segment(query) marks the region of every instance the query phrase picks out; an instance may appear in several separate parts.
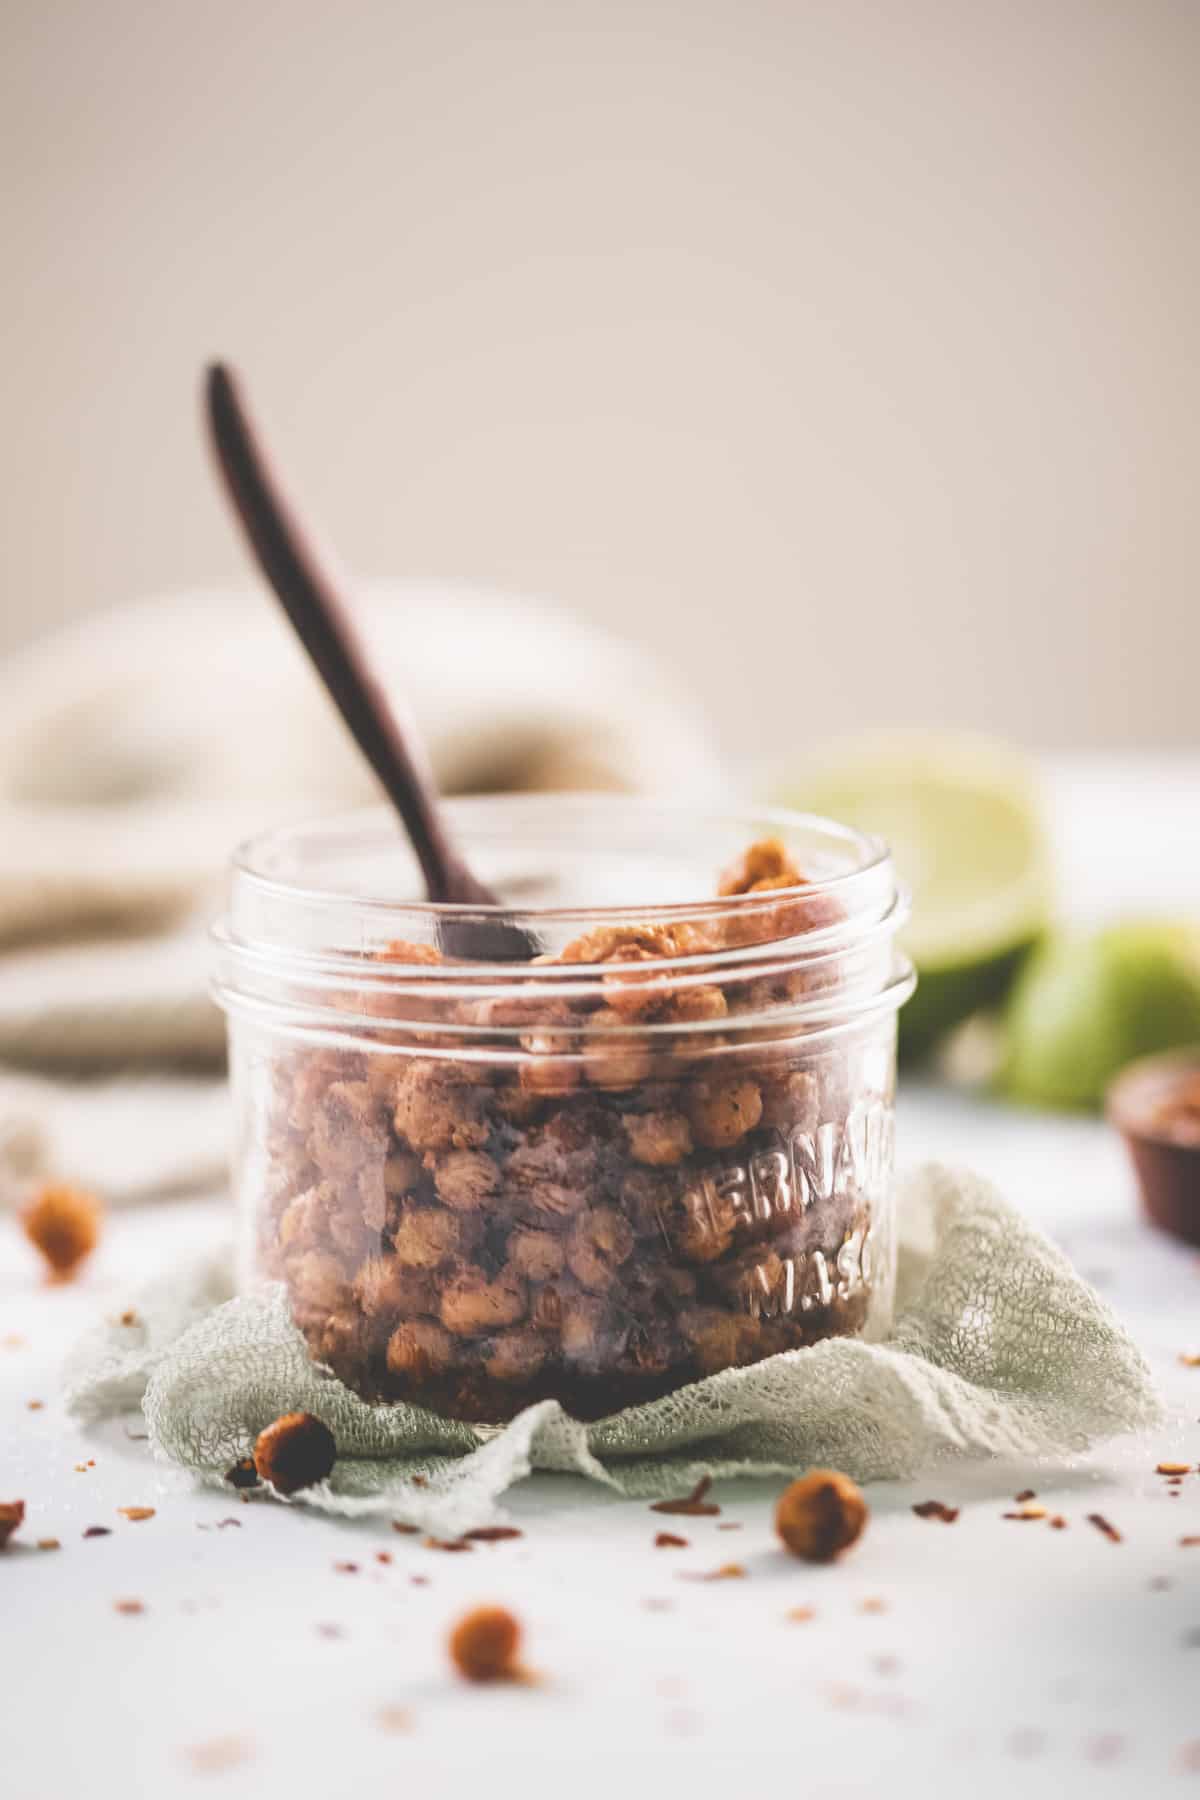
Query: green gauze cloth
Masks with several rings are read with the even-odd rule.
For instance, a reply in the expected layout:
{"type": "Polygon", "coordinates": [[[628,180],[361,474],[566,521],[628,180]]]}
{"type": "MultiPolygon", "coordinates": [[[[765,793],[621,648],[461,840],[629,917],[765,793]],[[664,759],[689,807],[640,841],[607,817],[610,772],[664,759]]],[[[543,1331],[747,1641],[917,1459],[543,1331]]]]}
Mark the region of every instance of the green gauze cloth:
{"type": "Polygon", "coordinates": [[[583,1425],[550,1400],[530,1407],[505,1427],[480,1430],[403,1404],[369,1405],[310,1360],[280,1287],[231,1299],[228,1260],[182,1280],[175,1276],[134,1300],[135,1323],[98,1326],[76,1349],[67,1368],[67,1402],[76,1416],[93,1420],[142,1405],[154,1454],[215,1483],[251,1449],[260,1430],[285,1412],[304,1409],[325,1421],[335,1436],[339,1458],[329,1481],[295,1496],[297,1502],[341,1515],[384,1513],[445,1537],[491,1520],[498,1495],[534,1470],[573,1472],[630,1497],[676,1495],[700,1477],[798,1473],[815,1464],[837,1467],[859,1480],[908,1477],[955,1456],[1058,1457],[1083,1451],[1097,1440],[1156,1423],[1161,1411],[1148,1368],[1126,1331],[1060,1252],[989,1184],[968,1172],[931,1164],[899,1184],[899,1293],[894,1331],[883,1344],[838,1337],[708,1378],[655,1402],[583,1425]]]}

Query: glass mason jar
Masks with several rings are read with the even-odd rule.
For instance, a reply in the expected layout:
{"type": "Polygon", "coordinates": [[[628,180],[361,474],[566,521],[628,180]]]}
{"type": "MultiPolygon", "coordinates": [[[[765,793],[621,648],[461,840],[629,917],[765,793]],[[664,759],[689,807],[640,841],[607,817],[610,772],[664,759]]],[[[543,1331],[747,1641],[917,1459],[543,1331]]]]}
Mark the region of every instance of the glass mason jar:
{"type": "Polygon", "coordinates": [[[686,1383],[842,1334],[884,1335],[891,1321],[895,1260],[891,1191],[896,1015],[914,980],[893,939],[905,913],[885,845],[828,821],[779,811],[727,816],[627,798],[571,795],[473,798],[450,805],[450,824],[472,867],[507,903],[502,913],[529,936],[532,961],[486,963],[443,956],[445,934],[489,912],[424,903],[416,864],[389,814],[370,813],[278,831],[253,842],[236,856],[227,918],[216,932],[216,995],[228,1015],[241,1289],[279,1281],[313,1357],[370,1400],[402,1400],[478,1424],[500,1422],[547,1396],[585,1420],[658,1397],[686,1383]],[[757,850],[712,895],[721,868],[762,839],[757,850]]]}

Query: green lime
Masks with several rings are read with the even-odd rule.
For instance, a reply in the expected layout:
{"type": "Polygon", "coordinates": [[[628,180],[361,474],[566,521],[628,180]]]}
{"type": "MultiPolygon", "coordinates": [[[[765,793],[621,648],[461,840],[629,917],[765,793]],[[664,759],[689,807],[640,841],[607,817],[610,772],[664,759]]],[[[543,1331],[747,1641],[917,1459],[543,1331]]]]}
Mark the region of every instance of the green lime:
{"type": "Polygon", "coordinates": [[[900,1016],[900,1048],[905,1055],[923,1054],[964,1018],[1003,999],[1019,967],[1048,924],[1051,891],[1050,866],[1033,764],[1017,750],[974,735],[909,731],[880,734],[833,745],[776,785],[773,797],[782,803],[820,813],[883,836],[892,848],[899,879],[912,895],[912,918],[900,940],[919,970],[919,988],[900,1016]]]}
{"type": "Polygon", "coordinates": [[[1200,924],[1147,921],[1117,924],[1094,932],[1053,936],[1033,955],[1014,989],[1005,1020],[1002,1083],[1012,1096],[1047,1106],[1092,1107],[1099,1104],[1112,1077],[1138,1057],[1200,1042],[1200,924]]]}

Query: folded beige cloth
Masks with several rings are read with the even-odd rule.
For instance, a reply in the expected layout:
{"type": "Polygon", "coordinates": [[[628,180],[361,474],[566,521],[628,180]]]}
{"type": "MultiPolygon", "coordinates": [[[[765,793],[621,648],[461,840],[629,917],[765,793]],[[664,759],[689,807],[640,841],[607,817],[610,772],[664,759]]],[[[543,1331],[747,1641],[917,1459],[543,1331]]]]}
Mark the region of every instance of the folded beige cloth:
{"type": "MultiPolygon", "coordinates": [[[[165,1056],[212,1057],[220,1044],[219,1025],[205,1002],[203,924],[214,909],[229,852],[247,834],[289,818],[331,811],[378,797],[374,782],[268,596],[249,591],[169,596],[90,619],[10,659],[0,676],[0,942],[26,947],[0,981],[0,1057],[74,1063],[165,1056]],[[29,952],[28,945],[66,936],[71,947],[29,952]]],[[[411,706],[444,792],[596,786],[667,791],[712,789],[720,772],[704,726],[654,664],[629,646],[545,606],[431,582],[366,586],[360,616],[383,680],[411,706]]]]}
{"type": "MultiPolygon", "coordinates": [[[[141,602],[83,621],[9,658],[0,672],[0,1062],[70,1074],[166,1064],[220,1067],[223,1024],[207,997],[207,924],[218,909],[229,853],[242,838],[277,823],[375,800],[375,784],[269,595],[248,586],[244,591],[193,592],[141,602]]],[[[724,783],[705,725],[664,672],[640,651],[553,608],[476,589],[430,582],[364,584],[359,617],[383,681],[412,710],[443,792],[588,787],[710,793],[724,783]]],[[[26,1077],[6,1081],[0,1068],[0,1182],[64,1167],[86,1179],[89,1160],[69,1091],[26,1077]]],[[[139,1164],[125,1182],[106,1153],[104,1182],[116,1192],[154,1187],[151,1170],[139,1164]]],[[[186,1162],[212,1179],[207,1111],[186,1162]]],[[[165,1157],[162,1185],[179,1186],[179,1160],[165,1157]]]]}

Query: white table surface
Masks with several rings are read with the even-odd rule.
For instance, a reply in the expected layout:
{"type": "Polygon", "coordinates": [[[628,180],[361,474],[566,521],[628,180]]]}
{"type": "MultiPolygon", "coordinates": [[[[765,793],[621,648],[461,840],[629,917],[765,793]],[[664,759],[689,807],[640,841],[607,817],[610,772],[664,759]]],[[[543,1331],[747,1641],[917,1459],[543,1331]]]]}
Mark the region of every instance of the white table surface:
{"type": "MultiPolygon", "coordinates": [[[[1200,1258],[1141,1226],[1120,1149],[1101,1123],[1013,1112],[989,1100],[907,1081],[900,1104],[901,1156],[967,1160],[1002,1183],[1066,1248],[1134,1330],[1161,1381],[1171,1420],[1148,1441],[1126,1440],[1056,1468],[982,1466],[869,1490],[873,1518],[860,1545],[838,1566],[811,1570],[776,1551],[768,1521],[776,1483],[725,1485],[720,1519],[674,1520],[689,1548],[655,1550],[656,1515],[563,1478],[539,1477],[510,1496],[524,1538],[452,1557],[374,1523],[347,1525],[272,1504],[198,1491],[179,1473],[153,1465],[121,1424],[85,1434],[65,1419],[55,1395],[62,1350],[97,1313],[222,1230],[222,1203],[189,1200],[116,1214],[83,1281],[47,1290],[11,1220],[0,1220],[0,1499],[24,1497],[28,1523],[0,1561],[0,1800],[63,1800],[76,1794],[301,1796],[400,1791],[415,1780],[430,1794],[656,1792],[747,1794],[775,1785],[818,1795],[952,1792],[1129,1795],[1144,1789],[1200,1793],[1200,1551],[1178,1541],[1200,1531],[1200,1475],[1171,1500],[1152,1466],[1161,1458],[1200,1461],[1200,1370],[1182,1366],[1180,1352],[1200,1350],[1200,1258]],[[510,1605],[524,1622],[538,1687],[471,1690],[452,1678],[443,1647],[449,1624],[468,1606],[487,1599],[510,1605]],[[1023,1487],[1070,1520],[1065,1532],[1001,1518],[1023,1487]],[[932,1496],[963,1508],[955,1526],[915,1519],[911,1503],[932,1496]],[[704,1584],[679,1579],[736,1559],[747,1579],[704,1584]],[[1098,1510],[1123,1532],[1113,1545],[1085,1520],[1098,1510]],[[154,1505],[155,1518],[131,1524],[116,1509],[154,1505]],[[142,1600],[142,1615],[117,1613],[121,1598],[142,1600]],[[83,1539],[90,1524],[110,1526],[110,1537],[83,1539]]],[[[1058,764],[1051,785],[1069,903],[1085,917],[1119,906],[1196,903],[1200,885],[1196,763],[1058,764]]]]}

